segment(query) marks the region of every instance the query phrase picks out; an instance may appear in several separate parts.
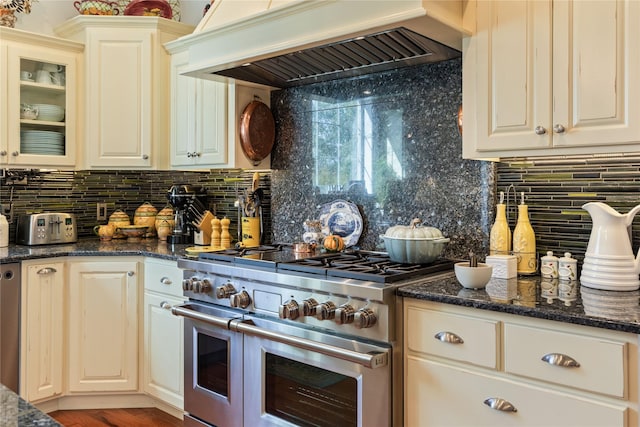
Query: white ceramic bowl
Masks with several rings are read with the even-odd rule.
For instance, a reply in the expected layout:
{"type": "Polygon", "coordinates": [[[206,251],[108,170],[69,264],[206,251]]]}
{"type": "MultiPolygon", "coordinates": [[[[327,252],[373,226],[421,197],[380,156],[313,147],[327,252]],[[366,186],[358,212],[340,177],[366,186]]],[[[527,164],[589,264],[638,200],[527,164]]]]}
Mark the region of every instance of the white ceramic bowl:
{"type": "Polygon", "coordinates": [[[479,289],[484,288],[491,278],[492,274],[492,266],[484,263],[478,263],[476,267],[470,267],[468,262],[459,262],[454,265],[454,269],[456,277],[461,285],[465,288],[472,289],[479,289]]]}

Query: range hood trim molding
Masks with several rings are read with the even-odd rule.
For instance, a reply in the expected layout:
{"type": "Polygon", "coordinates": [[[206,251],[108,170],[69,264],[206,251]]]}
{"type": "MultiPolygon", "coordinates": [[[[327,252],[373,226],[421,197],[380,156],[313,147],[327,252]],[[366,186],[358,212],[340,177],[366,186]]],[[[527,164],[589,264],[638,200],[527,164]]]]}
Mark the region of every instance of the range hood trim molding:
{"type": "MultiPolygon", "coordinates": [[[[375,0],[295,0],[243,19],[237,19],[209,29],[206,25],[199,25],[195,32],[168,44],[170,49],[173,43],[188,46],[189,62],[182,74],[213,80],[225,80],[212,73],[263,59],[307,48],[361,36],[401,26],[438,41],[457,50],[461,50],[462,39],[467,33],[462,26],[462,5],[460,1],[414,0],[382,1],[375,0]],[[456,16],[449,12],[452,6],[456,6],[460,16],[457,22],[452,23],[456,16]],[[309,26],[308,22],[322,22],[322,25],[309,26]],[[442,9],[443,3],[447,3],[448,10],[442,9]]],[[[208,16],[204,19],[213,20],[215,15],[208,16]]]]}

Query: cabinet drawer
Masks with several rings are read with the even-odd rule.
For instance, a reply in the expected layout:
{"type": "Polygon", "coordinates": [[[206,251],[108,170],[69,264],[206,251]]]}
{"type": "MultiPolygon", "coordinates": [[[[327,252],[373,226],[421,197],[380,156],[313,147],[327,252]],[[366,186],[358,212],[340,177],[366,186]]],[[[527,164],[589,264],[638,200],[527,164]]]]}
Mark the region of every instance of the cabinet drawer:
{"type": "Polygon", "coordinates": [[[409,351],[424,353],[495,369],[497,368],[497,356],[499,323],[493,320],[445,313],[409,306],[407,312],[405,323],[407,332],[406,344],[409,351]],[[452,338],[447,341],[446,337],[452,338]]]}
{"type": "Polygon", "coordinates": [[[625,397],[625,377],[627,370],[626,343],[622,342],[555,331],[539,329],[507,323],[504,328],[505,371],[513,374],[622,398],[625,397]],[[565,355],[575,360],[580,366],[561,366],[557,363],[550,363],[543,360],[548,355],[565,355]]]}
{"type": "Polygon", "coordinates": [[[547,390],[502,378],[489,376],[482,373],[450,366],[409,356],[407,360],[407,375],[405,389],[405,425],[413,427],[424,426],[489,426],[493,427],[506,426],[593,426],[622,427],[627,425],[628,408],[623,404],[617,405],[556,391],[547,390]],[[490,407],[487,398],[497,402],[500,398],[513,406],[515,412],[490,407]]]}
{"type": "Polygon", "coordinates": [[[182,271],[177,266],[177,262],[168,260],[145,259],[145,289],[149,291],[158,292],[179,297],[183,297],[182,282],[182,271]]]}

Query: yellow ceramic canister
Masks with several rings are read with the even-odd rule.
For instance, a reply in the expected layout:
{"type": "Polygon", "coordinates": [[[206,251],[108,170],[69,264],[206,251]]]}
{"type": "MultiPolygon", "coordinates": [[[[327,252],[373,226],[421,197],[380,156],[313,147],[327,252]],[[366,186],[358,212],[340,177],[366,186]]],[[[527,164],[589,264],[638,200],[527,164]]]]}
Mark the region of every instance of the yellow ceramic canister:
{"type": "Polygon", "coordinates": [[[126,226],[131,225],[129,217],[124,211],[118,209],[110,215],[108,223],[113,225],[116,231],[112,237],[118,239],[123,239],[128,237],[118,231],[118,227],[126,226]]]}
{"type": "Polygon", "coordinates": [[[173,230],[175,223],[174,212],[172,206],[166,206],[158,212],[156,216],[155,223],[156,231],[161,225],[165,225],[165,221],[173,230]]]}
{"type": "Polygon", "coordinates": [[[142,205],[137,208],[134,214],[134,225],[147,226],[147,232],[145,233],[145,237],[152,237],[156,235],[156,228],[155,223],[158,211],[155,207],[148,202],[144,202],[142,205]]]}

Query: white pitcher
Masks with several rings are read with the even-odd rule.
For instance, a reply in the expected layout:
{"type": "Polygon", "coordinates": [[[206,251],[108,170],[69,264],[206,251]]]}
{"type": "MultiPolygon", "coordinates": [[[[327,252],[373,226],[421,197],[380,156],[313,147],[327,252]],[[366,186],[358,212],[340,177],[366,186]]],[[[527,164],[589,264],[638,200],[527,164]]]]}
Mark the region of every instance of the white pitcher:
{"type": "Polygon", "coordinates": [[[582,284],[593,288],[611,290],[625,290],[638,289],[640,285],[638,278],[640,271],[640,251],[634,256],[631,240],[630,230],[633,219],[640,210],[640,205],[636,206],[626,214],[621,214],[607,204],[599,202],[589,202],[582,206],[591,216],[593,224],[587,249],[584,260],[583,270],[580,279],[582,284]]]}

